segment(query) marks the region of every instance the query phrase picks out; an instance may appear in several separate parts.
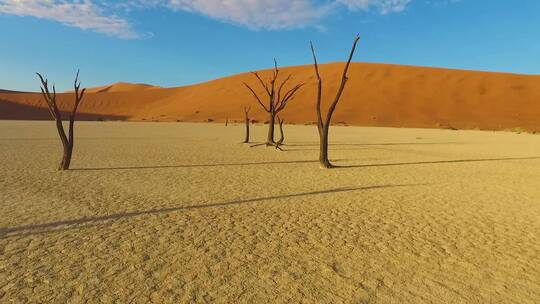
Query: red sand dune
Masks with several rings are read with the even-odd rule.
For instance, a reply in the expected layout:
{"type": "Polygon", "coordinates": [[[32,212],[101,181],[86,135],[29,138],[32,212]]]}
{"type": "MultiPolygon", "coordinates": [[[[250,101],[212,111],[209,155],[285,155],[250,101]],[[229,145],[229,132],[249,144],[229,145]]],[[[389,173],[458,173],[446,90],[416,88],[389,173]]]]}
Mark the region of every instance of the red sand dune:
{"type": "MultiPolygon", "coordinates": [[[[136,84],[123,82],[119,82],[111,85],[104,86],[92,88],[88,88],[87,91],[89,93],[96,93],[119,92],[126,92],[146,90],[159,89],[162,88],[158,86],[154,86],[146,84],[138,83],[136,84]]],[[[74,91],[69,91],[72,92],[74,91]]]]}
{"type": "MultiPolygon", "coordinates": [[[[332,122],[370,126],[417,127],[499,130],[519,128],[531,131],[540,131],[540,76],[482,72],[367,63],[352,63],[348,85],[332,122]]],[[[241,82],[248,82],[262,92],[253,76],[248,72],[195,85],[175,88],[160,88],[147,85],[122,83],[91,89],[80,107],[81,119],[108,119],[162,121],[208,121],[241,120],[243,113],[241,108],[245,105],[251,105],[253,120],[266,121],[267,117],[241,82]]],[[[316,120],[314,105],[316,88],[312,65],[281,68],[281,79],[293,72],[292,86],[297,82],[306,82],[307,84],[281,115],[290,123],[310,123],[316,120]]],[[[27,109],[45,106],[40,94],[0,91],[0,119],[46,119],[45,111],[27,109]]],[[[338,87],[343,63],[321,64],[324,91],[323,96],[327,105],[338,87]]],[[[59,100],[63,109],[72,102],[73,96],[69,93],[59,94],[59,100]]],[[[271,71],[265,70],[260,73],[265,78],[269,77],[271,71]]]]}

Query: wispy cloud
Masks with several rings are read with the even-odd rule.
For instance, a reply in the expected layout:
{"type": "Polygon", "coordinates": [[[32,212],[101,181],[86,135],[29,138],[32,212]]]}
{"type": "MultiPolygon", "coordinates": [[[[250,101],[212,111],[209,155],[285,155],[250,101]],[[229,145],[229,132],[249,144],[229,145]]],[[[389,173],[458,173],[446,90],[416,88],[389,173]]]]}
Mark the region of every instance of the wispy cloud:
{"type": "Polygon", "coordinates": [[[245,26],[252,29],[279,29],[304,26],[309,25],[327,15],[334,7],[334,3],[316,4],[309,0],[274,0],[270,1],[258,0],[171,0],[164,4],[174,10],[181,10],[198,13],[215,19],[234,23],[245,26]]]}
{"type": "Polygon", "coordinates": [[[103,10],[101,6],[89,0],[72,1],[48,0],[0,0],[0,14],[8,14],[20,16],[28,16],[56,21],[66,25],[96,32],[116,37],[127,39],[135,39],[142,38],[144,35],[138,33],[133,30],[129,22],[115,14],[106,14],[103,10]]]}
{"type": "Polygon", "coordinates": [[[302,27],[315,24],[328,15],[341,7],[354,11],[368,11],[373,10],[383,14],[403,11],[412,0],[331,0],[326,1],[306,0],[185,0],[165,0],[160,3],[175,10],[182,10],[199,13],[213,18],[242,25],[254,29],[278,29],[298,27],[302,27]]]}
{"type": "Polygon", "coordinates": [[[132,10],[152,9],[158,7],[165,8],[175,11],[185,11],[199,14],[221,21],[237,24],[252,29],[265,29],[274,30],[318,25],[328,15],[342,8],[354,11],[373,11],[383,14],[393,13],[403,11],[412,0],[134,0],[119,2],[107,0],[0,0],[0,14],[8,14],[22,16],[29,16],[56,21],[66,25],[125,39],[138,39],[146,36],[134,30],[131,24],[125,17],[121,17],[119,13],[128,14],[132,10]]]}
{"type": "Polygon", "coordinates": [[[403,11],[412,0],[338,0],[336,1],[344,5],[351,10],[362,10],[367,11],[373,8],[379,11],[380,13],[385,14],[399,12],[403,11]]]}

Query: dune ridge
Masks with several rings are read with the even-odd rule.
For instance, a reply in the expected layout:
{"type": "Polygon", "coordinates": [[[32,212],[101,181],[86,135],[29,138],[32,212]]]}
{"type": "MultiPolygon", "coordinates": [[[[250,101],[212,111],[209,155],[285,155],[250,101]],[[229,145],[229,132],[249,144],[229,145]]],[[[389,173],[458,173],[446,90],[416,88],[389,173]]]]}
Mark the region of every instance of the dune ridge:
{"type": "MultiPolygon", "coordinates": [[[[334,123],[369,126],[501,130],[518,128],[530,131],[540,131],[540,76],[447,69],[371,63],[353,63],[349,75],[349,82],[333,120],[334,123]]],[[[144,84],[117,83],[112,85],[90,89],[79,111],[88,117],[137,121],[186,121],[193,122],[208,121],[241,120],[243,115],[242,109],[243,105],[251,105],[253,119],[262,122],[266,120],[266,116],[243,86],[242,81],[257,85],[251,73],[243,73],[194,85],[172,88],[162,88],[144,84]]],[[[306,82],[305,86],[282,114],[286,122],[300,124],[312,123],[316,120],[314,108],[316,85],[311,65],[280,68],[282,79],[290,73],[294,74],[290,86],[298,82],[306,82]]],[[[0,119],[43,119],[36,116],[33,111],[17,111],[13,104],[44,108],[45,104],[38,93],[20,93],[0,91],[0,119]]],[[[323,97],[327,103],[338,88],[343,62],[325,64],[320,67],[324,86],[323,97]]],[[[61,93],[58,101],[64,110],[69,107],[72,97],[71,93],[61,93]]],[[[270,70],[259,71],[263,78],[269,78],[270,70]]]]}
{"type": "MultiPolygon", "coordinates": [[[[162,87],[141,83],[118,82],[113,84],[97,87],[87,89],[87,93],[97,93],[118,92],[129,92],[145,90],[160,89],[162,87]]],[[[72,91],[67,92],[72,94],[72,91]]]]}

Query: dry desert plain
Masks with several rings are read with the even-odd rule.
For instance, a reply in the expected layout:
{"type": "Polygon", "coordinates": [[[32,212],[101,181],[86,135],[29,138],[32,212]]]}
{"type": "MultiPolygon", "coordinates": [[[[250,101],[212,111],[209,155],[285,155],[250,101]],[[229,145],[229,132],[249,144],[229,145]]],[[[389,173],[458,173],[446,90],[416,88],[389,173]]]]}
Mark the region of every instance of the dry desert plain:
{"type": "MultiPolygon", "coordinates": [[[[249,148],[241,144],[243,125],[195,123],[77,122],[72,171],[55,171],[62,150],[52,121],[0,121],[0,303],[209,303],[540,303],[540,136],[506,132],[354,127],[332,127],[330,157],[341,169],[321,170],[317,162],[318,150],[315,126],[286,126],[286,145],[283,152],[263,147],[249,148]]],[[[256,139],[263,139],[267,126],[257,124],[252,130],[256,139]]]]}

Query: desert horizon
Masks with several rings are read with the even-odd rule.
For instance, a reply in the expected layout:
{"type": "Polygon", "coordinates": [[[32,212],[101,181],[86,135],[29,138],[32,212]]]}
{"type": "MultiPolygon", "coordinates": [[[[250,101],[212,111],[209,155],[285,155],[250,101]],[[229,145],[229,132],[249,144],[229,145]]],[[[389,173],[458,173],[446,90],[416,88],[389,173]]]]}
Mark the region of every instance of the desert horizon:
{"type": "MultiPolygon", "coordinates": [[[[348,86],[343,96],[343,100],[335,115],[334,123],[362,126],[440,128],[464,129],[540,131],[537,120],[540,115],[540,76],[450,69],[353,62],[348,86]]],[[[203,83],[181,87],[163,88],[149,84],[118,83],[87,89],[87,100],[80,107],[80,120],[101,120],[219,122],[243,120],[241,108],[246,105],[252,106],[252,118],[258,122],[268,121],[266,114],[254,104],[252,98],[243,86],[243,81],[255,84],[250,72],[216,79],[203,83]]],[[[315,82],[312,65],[281,67],[282,75],[291,74],[294,81],[307,83],[299,92],[289,110],[281,114],[287,123],[308,124],[316,122],[313,110],[315,105],[315,82]]],[[[48,111],[40,93],[14,92],[0,92],[0,119],[49,119],[48,111]]],[[[342,63],[321,64],[321,73],[329,84],[322,93],[327,97],[335,93],[342,63]]],[[[69,109],[72,93],[58,93],[59,104],[62,109],[69,109]]],[[[269,77],[271,70],[259,71],[262,77],[269,77]]]]}

